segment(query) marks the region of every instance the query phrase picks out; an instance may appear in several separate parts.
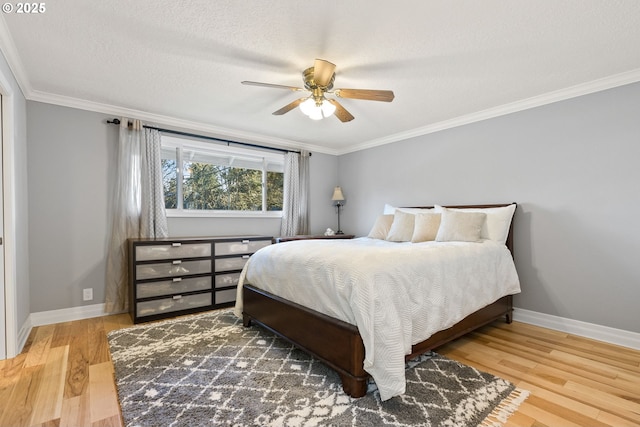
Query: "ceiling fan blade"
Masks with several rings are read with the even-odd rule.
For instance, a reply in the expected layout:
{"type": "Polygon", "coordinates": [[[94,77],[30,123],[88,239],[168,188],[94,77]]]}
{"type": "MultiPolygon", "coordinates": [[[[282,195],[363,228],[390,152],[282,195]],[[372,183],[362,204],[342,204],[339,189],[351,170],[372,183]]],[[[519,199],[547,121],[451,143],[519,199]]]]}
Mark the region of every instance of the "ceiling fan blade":
{"type": "Polygon", "coordinates": [[[326,99],[337,108],[336,109],[334,113],[334,115],[342,122],[348,122],[354,119],[354,116],[345,109],[337,100],[333,99],[326,99]]]}
{"type": "Polygon", "coordinates": [[[272,88],[285,89],[293,91],[301,91],[305,90],[305,89],[298,87],[274,84],[257,82],[249,81],[242,81],[241,83],[245,85],[250,85],[254,86],[267,87],[272,88]]]}
{"type": "Polygon", "coordinates": [[[316,85],[322,87],[326,87],[331,81],[336,66],[332,63],[325,60],[320,59],[316,59],[314,63],[313,79],[316,85]]]}
{"type": "Polygon", "coordinates": [[[275,115],[282,115],[294,109],[307,99],[308,98],[301,98],[297,100],[296,100],[276,111],[271,114],[275,115]]]}
{"type": "Polygon", "coordinates": [[[356,99],[377,101],[390,102],[394,99],[394,95],[393,91],[385,90],[377,90],[355,89],[337,89],[333,92],[337,97],[356,99]]]}

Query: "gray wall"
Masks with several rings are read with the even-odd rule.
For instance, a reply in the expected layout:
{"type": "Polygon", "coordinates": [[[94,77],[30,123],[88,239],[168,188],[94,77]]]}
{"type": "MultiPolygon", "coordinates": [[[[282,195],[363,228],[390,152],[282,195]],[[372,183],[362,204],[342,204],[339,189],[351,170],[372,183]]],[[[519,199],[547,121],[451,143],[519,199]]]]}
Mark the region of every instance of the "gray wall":
{"type": "Polygon", "coordinates": [[[520,204],[515,216],[515,257],[523,292],[515,300],[516,307],[640,333],[640,261],[640,223],[638,216],[640,209],[640,84],[633,84],[392,144],[344,155],[339,158],[339,177],[349,195],[349,203],[344,211],[343,229],[362,235],[366,234],[385,204],[406,205],[495,203],[515,201],[520,204]]]}
{"type": "MultiPolygon", "coordinates": [[[[27,103],[28,123],[28,154],[30,251],[29,256],[29,269],[31,277],[31,313],[67,308],[104,302],[106,255],[112,207],[110,201],[115,178],[115,155],[118,127],[104,124],[108,117],[103,114],[30,101],[27,103]],[[82,302],[82,288],[94,288],[94,301],[82,302]]],[[[169,218],[170,236],[184,236],[246,234],[279,235],[280,219],[241,218],[169,218]]],[[[318,232],[330,226],[335,216],[330,200],[337,173],[337,157],[314,152],[310,160],[311,198],[311,232],[318,232]]]]}
{"type": "Polygon", "coordinates": [[[87,305],[104,302],[107,231],[110,226],[109,216],[111,209],[109,202],[114,179],[115,168],[114,163],[118,128],[104,124],[105,118],[102,114],[29,101],[27,105],[28,121],[28,151],[30,256],[31,300],[31,312],[38,312],[87,305]],[[82,289],[92,287],[94,294],[94,301],[82,301],[82,289]]]}
{"type": "MultiPolygon", "coordinates": [[[[30,286],[28,256],[28,239],[29,235],[28,224],[28,206],[27,151],[27,122],[26,101],[3,55],[0,52],[0,71],[7,80],[11,86],[13,106],[12,116],[14,137],[13,146],[13,166],[15,194],[15,206],[11,206],[14,212],[14,227],[15,239],[13,243],[15,250],[16,312],[16,328],[14,332],[17,336],[21,327],[25,324],[30,313],[30,286]]],[[[5,164],[10,160],[5,159],[5,164]]]]}

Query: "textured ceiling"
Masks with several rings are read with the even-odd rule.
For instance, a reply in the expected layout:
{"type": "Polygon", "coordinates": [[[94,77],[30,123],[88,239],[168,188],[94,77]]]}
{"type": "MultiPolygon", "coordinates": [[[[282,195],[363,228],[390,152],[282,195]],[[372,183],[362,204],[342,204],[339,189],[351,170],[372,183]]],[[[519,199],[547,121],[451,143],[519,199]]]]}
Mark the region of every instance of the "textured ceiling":
{"type": "Polygon", "coordinates": [[[46,12],[39,14],[4,13],[0,19],[0,45],[27,98],[134,117],[169,127],[180,127],[214,135],[339,154],[547,102],[640,80],[640,1],[565,0],[369,1],[364,0],[309,2],[297,0],[197,0],[186,2],[163,0],[59,0],[45,3],[46,12]],[[302,86],[301,70],[313,65],[314,58],[323,58],[337,64],[335,88],[388,89],[396,93],[392,103],[345,99],[339,100],[356,118],[346,124],[333,117],[315,122],[296,109],[281,117],[270,114],[301,96],[298,92],[240,85],[243,80],[302,86]]]}

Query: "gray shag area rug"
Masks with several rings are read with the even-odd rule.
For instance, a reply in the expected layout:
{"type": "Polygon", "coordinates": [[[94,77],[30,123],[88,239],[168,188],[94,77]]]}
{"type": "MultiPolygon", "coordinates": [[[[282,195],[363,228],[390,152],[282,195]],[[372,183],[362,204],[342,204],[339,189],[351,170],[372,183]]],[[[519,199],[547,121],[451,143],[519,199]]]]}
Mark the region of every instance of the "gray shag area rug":
{"type": "Polygon", "coordinates": [[[343,392],[339,376],[324,364],[260,327],[243,328],[241,321],[229,310],[218,310],[207,313],[113,331],[108,336],[123,419],[126,426],[200,426],[204,425],[257,426],[500,426],[529,394],[507,381],[436,354],[429,353],[407,363],[407,393],[382,402],[373,382],[366,397],[352,399],[343,392]]]}

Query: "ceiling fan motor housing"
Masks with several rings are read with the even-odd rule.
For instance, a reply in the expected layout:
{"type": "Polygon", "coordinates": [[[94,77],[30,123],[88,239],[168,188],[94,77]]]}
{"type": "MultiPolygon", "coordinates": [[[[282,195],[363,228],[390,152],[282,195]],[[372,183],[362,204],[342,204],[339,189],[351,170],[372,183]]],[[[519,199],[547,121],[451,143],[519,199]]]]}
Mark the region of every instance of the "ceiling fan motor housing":
{"type": "Polygon", "coordinates": [[[313,91],[318,88],[324,91],[332,90],[335,78],[335,73],[333,73],[327,85],[323,87],[317,84],[314,79],[314,67],[312,66],[303,71],[304,85],[308,90],[313,91]]]}

